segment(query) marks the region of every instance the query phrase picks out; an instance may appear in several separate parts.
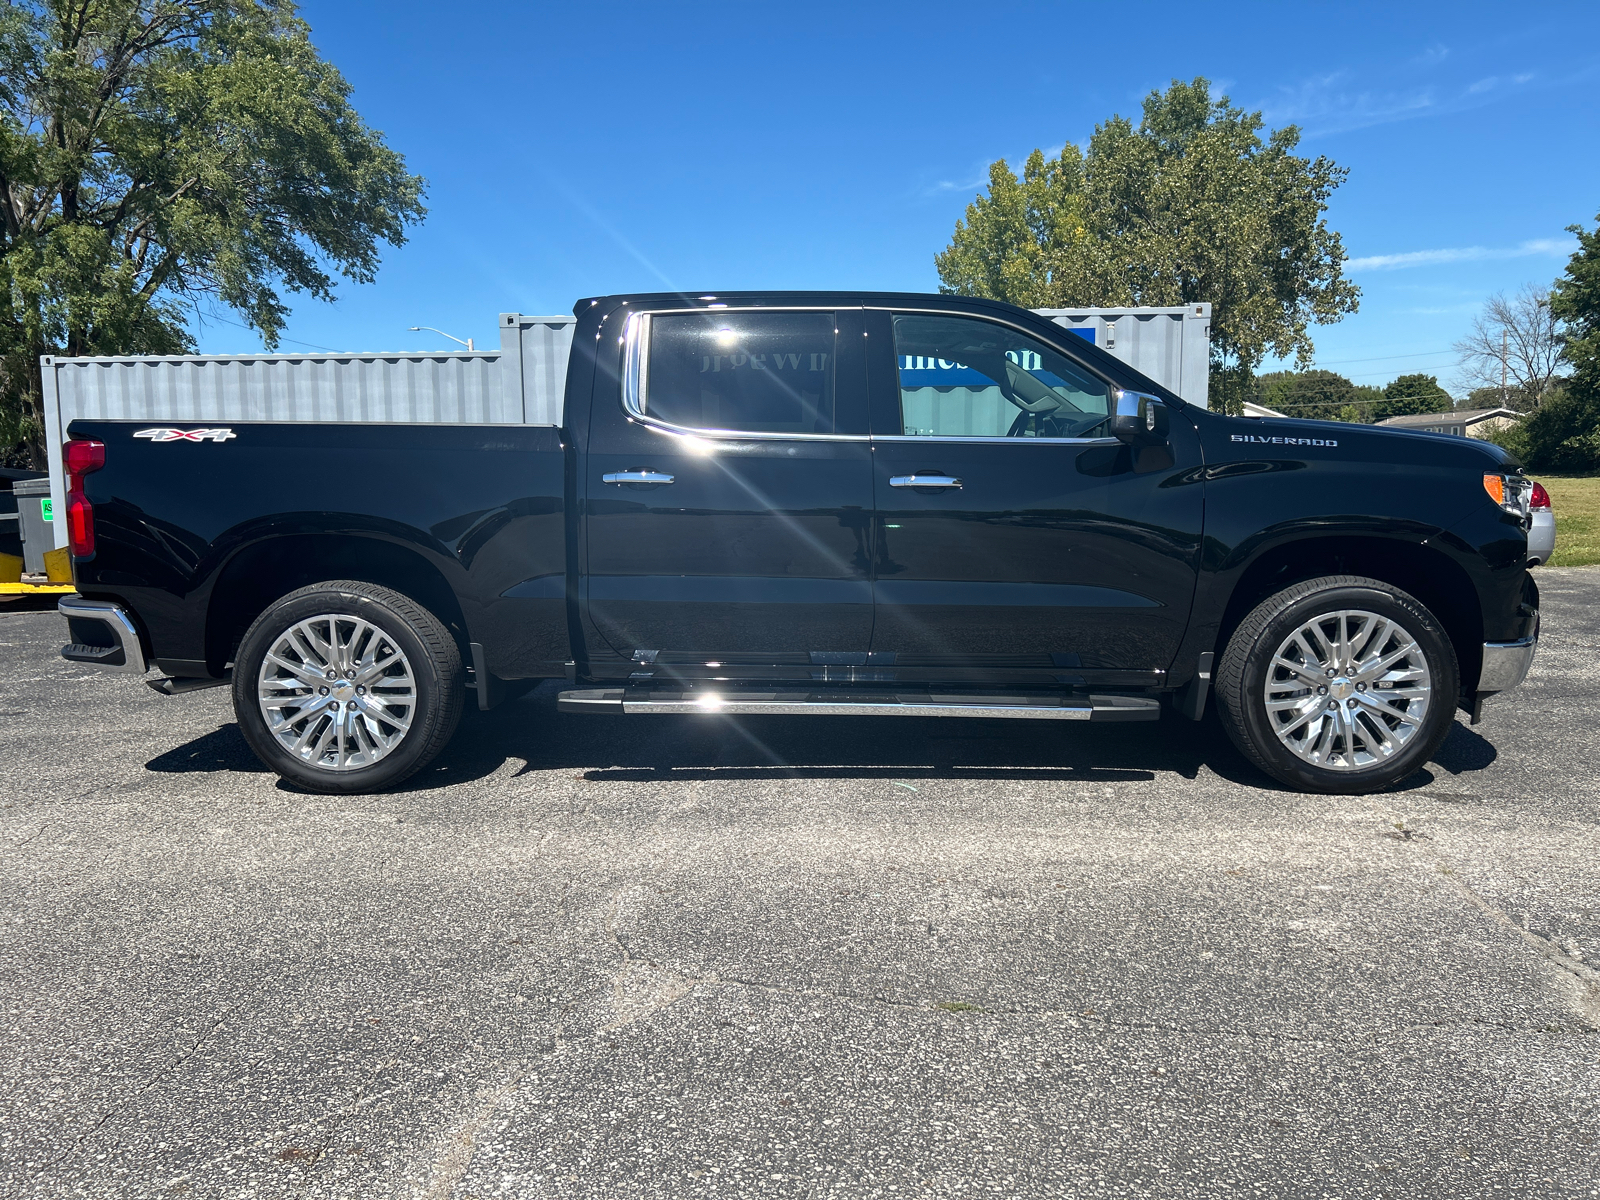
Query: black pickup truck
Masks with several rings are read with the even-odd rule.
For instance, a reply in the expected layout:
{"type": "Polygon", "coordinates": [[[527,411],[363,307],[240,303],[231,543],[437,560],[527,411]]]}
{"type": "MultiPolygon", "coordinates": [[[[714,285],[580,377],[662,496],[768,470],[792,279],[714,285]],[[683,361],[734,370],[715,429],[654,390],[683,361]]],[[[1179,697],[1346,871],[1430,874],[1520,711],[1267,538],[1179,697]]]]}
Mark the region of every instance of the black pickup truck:
{"type": "Polygon", "coordinates": [[[200,428],[77,419],[64,448],[77,595],[61,603],[71,631],[64,657],[142,674],[157,666],[170,693],[230,680],[240,729],[267,767],[304,788],[332,792],[382,791],[415,772],[446,745],[469,695],[486,708],[544,678],[566,678],[565,712],[956,716],[1127,722],[1202,716],[1212,691],[1230,737],[1269,776],[1309,792],[1365,792],[1394,783],[1428,760],[1462,709],[1521,683],[1537,647],[1538,592],[1526,569],[1529,481],[1500,448],[1470,439],[1337,423],[1230,417],[1196,407],[1040,316],[998,302],[926,294],[623,295],[579,302],[560,427],[252,423],[200,428]]]}

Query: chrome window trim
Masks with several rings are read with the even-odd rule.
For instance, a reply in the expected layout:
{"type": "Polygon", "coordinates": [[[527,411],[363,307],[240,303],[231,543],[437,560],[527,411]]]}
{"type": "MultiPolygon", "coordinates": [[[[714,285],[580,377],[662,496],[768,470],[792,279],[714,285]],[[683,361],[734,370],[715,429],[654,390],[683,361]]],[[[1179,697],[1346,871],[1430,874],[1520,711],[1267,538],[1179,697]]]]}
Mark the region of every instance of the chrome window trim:
{"type": "MultiPolygon", "coordinates": [[[[1119,442],[1116,437],[1074,438],[1012,438],[1001,435],[984,437],[980,436],[890,435],[875,435],[875,440],[896,441],[970,443],[982,444],[1032,442],[1061,445],[1065,444],[1088,445],[1119,442]]],[[[942,316],[989,322],[1009,328],[1037,341],[1044,341],[1037,333],[1014,322],[1000,317],[945,309],[916,308],[876,305],[866,305],[866,311],[885,312],[893,316],[897,314],[942,316]]],[[[1108,406],[1107,421],[1114,414],[1110,411],[1117,393],[1123,390],[1099,371],[1083,362],[1063,346],[1055,346],[1056,351],[1094,378],[1099,379],[1108,389],[1108,406]]],[[[898,387],[898,354],[895,354],[898,387]]]]}
{"type": "Polygon", "coordinates": [[[630,419],[658,431],[677,436],[735,441],[756,441],[846,443],[868,443],[871,435],[854,435],[750,431],[682,426],[649,416],[646,411],[648,388],[648,355],[651,318],[655,315],[676,315],[700,313],[830,313],[842,310],[836,306],[744,306],[710,309],[700,308],[661,309],[629,314],[624,330],[623,406],[630,419]]]}
{"type": "Polygon", "coordinates": [[[872,440],[886,442],[926,443],[935,442],[969,444],[1002,444],[1009,445],[1022,444],[1073,445],[1084,446],[1106,444],[1120,444],[1119,439],[1110,436],[1091,438],[1054,438],[991,436],[919,435],[903,435],[874,435],[872,440]]]}

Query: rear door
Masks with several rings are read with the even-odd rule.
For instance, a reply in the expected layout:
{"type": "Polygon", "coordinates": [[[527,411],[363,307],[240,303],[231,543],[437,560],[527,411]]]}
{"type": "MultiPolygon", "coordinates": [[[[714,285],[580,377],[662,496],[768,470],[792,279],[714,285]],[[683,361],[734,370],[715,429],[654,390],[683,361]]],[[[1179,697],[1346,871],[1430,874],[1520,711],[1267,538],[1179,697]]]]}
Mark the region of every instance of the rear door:
{"type": "Polygon", "coordinates": [[[1152,682],[1170,665],[1187,622],[1196,579],[1203,489],[1187,470],[1200,462],[1194,430],[1176,418],[1170,449],[1135,452],[1104,434],[1112,385],[1060,347],[1004,321],[946,311],[870,312],[877,558],[874,661],[893,659],[901,677],[974,678],[1016,670],[1051,670],[1064,680],[1152,682]]]}
{"type": "Polygon", "coordinates": [[[586,499],[586,612],[592,630],[621,658],[681,665],[864,662],[872,621],[869,544],[872,488],[865,391],[862,311],[825,309],[703,309],[634,314],[624,335],[621,397],[596,396],[581,487],[586,499]]]}

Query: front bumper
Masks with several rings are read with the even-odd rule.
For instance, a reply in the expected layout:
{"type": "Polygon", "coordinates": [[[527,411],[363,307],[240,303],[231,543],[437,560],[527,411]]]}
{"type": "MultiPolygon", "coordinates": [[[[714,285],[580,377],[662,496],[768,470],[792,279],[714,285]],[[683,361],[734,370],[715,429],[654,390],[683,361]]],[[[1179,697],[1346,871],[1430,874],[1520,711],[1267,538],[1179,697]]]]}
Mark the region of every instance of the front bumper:
{"type": "Polygon", "coordinates": [[[1538,633],[1537,628],[1531,636],[1517,641],[1484,643],[1482,664],[1477,693],[1483,696],[1509,691],[1520,685],[1528,673],[1537,650],[1538,633]]]}
{"type": "Polygon", "coordinates": [[[61,599],[57,607],[67,621],[72,642],[61,648],[62,657],[70,661],[95,665],[119,672],[144,675],[148,667],[138,630],[127,610],[115,603],[91,600],[75,595],[61,599]]]}

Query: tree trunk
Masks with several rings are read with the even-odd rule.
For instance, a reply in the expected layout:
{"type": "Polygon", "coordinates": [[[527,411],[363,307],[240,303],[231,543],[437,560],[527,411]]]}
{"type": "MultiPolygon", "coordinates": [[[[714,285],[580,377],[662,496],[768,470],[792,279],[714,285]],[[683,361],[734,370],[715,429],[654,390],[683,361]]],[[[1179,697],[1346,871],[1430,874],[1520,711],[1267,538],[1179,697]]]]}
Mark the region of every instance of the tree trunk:
{"type": "Polygon", "coordinates": [[[31,368],[26,375],[28,382],[26,397],[27,406],[35,421],[34,431],[26,438],[25,445],[31,469],[41,471],[49,471],[49,450],[46,444],[46,431],[41,368],[38,362],[39,357],[48,351],[43,345],[32,346],[31,368]]]}

